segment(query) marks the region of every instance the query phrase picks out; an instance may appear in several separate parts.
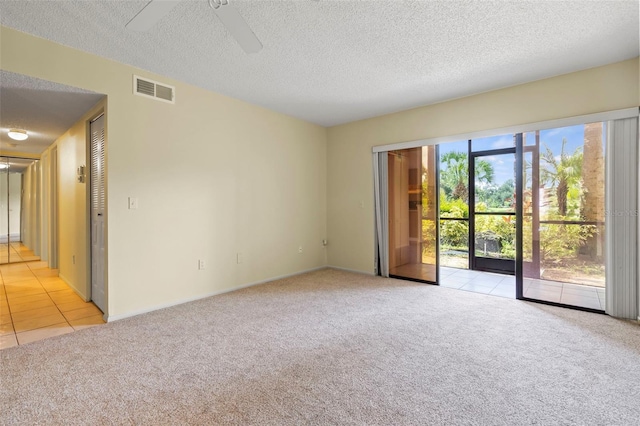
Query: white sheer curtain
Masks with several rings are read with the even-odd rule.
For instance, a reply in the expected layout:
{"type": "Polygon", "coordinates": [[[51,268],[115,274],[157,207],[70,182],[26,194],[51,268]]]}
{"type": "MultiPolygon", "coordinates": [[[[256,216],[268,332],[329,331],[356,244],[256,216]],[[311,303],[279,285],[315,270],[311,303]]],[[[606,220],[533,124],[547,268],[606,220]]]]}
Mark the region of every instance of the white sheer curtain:
{"type": "Polygon", "coordinates": [[[608,138],[606,152],[606,186],[606,242],[607,248],[606,271],[606,313],[614,317],[629,319],[636,319],[638,315],[638,166],[638,117],[608,121],[608,138]]]}
{"type": "Polygon", "coordinates": [[[389,277],[389,245],[388,240],[389,236],[388,223],[388,156],[386,151],[373,153],[374,187],[375,216],[376,230],[375,246],[376,244],[377,273],[385,277],[389,277]]]}

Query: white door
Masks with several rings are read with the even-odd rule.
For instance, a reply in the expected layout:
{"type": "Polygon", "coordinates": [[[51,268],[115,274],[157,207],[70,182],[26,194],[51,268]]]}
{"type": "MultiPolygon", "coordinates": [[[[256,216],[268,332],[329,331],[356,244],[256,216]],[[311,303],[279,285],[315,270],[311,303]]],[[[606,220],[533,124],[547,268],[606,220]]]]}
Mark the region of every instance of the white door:
{"type": "Polygon", "coordinates": [[[105,162],[105,147],[104,114],[90,124],[91,144],[91,167],[90,171],[91,213],[91,299],[102,311],[106,313],[106,304],[104,287],[105,227],[104,217],[105,213],[105,172],[104,168],[105,162]]]}

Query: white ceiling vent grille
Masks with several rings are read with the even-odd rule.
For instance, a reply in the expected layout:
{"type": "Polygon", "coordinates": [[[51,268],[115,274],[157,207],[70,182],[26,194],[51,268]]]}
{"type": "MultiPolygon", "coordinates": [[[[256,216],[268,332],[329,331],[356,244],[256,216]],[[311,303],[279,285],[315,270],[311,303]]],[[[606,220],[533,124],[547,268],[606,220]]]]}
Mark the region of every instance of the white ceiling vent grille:
{"type": "Polygon", "coordinates": [[[175,103],[175,88],[171,86],[151,80],[134,75],[133,82],[133,93],[136,95],[147,97],[166,102],[175,103]]]}

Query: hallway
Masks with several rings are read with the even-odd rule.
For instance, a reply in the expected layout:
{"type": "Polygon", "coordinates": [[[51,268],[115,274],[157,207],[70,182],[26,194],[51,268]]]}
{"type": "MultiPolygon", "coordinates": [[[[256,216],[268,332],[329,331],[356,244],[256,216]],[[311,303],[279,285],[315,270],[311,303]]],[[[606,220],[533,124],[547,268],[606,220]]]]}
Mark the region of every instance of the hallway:
{"type": "Polygon", "coordinates": [[[58,275],[58,271],[48,268],[46,262],[33,262],[5,265],[0,266],[0,349],[2,349],[72,332],[104,323],[101,312],[92,302],[84,302],[58,275]]]}
{"type": "Polygon", "coordinates": [[[0,265],[10,263],[16,263],[30,261],[36,261],[40,260],[40,257],[34,254],[33,251],[26,246],[21,242],[11,242],[11,244],[4,243],[0,244],[0,265]]]}

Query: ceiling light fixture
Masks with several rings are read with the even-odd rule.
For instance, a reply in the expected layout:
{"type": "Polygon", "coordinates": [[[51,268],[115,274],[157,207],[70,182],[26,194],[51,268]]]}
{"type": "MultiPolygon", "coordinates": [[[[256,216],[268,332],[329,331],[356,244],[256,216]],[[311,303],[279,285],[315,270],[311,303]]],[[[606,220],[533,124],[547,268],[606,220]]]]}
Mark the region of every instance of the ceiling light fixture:
{"type": "Polygon", "coordinates": [[[9,164],[4,163],[0,163],[0,169],[5,169],[9,168],[9,164]]]}
{"type": "Polygon", "coordinates": [[[29,136],[26,130],[18,129],[13,129],[9,130],[9,137],[14,140],[18,141],[22,141],[28,138],[29,136]]]}
{"type": "Polygon", "coordinates": [[[24,130],[16,129],[12,129],[8,131],[8,136],[12,139],[20,141],[26,140],[28,137],[28,133],[24,130]]]}

